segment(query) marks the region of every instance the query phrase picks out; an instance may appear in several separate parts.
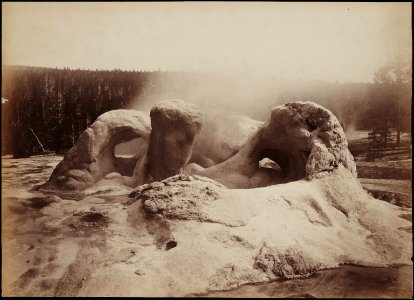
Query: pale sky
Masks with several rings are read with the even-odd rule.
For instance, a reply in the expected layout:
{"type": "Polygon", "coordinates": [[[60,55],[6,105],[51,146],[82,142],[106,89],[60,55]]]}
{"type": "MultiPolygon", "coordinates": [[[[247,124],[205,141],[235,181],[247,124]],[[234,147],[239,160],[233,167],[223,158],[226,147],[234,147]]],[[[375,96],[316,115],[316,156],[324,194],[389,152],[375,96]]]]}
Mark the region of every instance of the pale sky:
{"type": "Polygon", "coordinates": [[[334,81],[369,81],[374,71],[394,56],[408,55],[411,60],[411,3],[271,3],[267,2],[209,3],[177,2],[173,3],[2,3],[2,64],[93,69],[154,70],[222,71],[243,74],[273,76],[286,79],[314,79],[334,81]]]}

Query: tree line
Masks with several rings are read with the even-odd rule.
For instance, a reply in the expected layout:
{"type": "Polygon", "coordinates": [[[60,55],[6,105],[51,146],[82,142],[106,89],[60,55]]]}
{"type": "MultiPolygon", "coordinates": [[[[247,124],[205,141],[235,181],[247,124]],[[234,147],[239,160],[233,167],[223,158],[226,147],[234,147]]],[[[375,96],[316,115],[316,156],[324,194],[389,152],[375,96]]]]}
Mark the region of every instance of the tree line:
{"type": "Polygon", "coordinates": [[[71,147],[82,132],[101,114],[110,110],[123,108],[128,100],[141,91],[151,74],[147,72],[113,71],[97,71],[42,68],[30,67],[11,66],[2,68],[2,98],[9,100],[2,105],[2,154],[12,154],[19,158],[40,152],[40,145],[35,139],[35,134],[47,150],[62,153],[71,147]]]}
{"type": "MultiPolygon", "coordinates": [[[[108,70],[79,70],[15,66],[2,66],[2,155],[11,154],[18,158],[40,153],[44,150],[63,153],[73,145],[79,135],[103,113],[110,110],[130,107],[132,102],[137,103],[144,101],[154,94],[158,97],[195,97],[202,93],[203,99],[218,97],[222,88],[210,87],[205,75],[186,72],[160,72],[108,70]],[[190,85],[202,85],[205,80],[207,88],[192,94],[187,91],[190,85]]],[[[336,83],[316,81],[290,84],[269,93],[268,99],[261,98],[266,103],[280,104],[285,102],[297,100],[304,101],[313,101],[323,105],[334,112],[345,128],[354,127],[358,129],[373,129],[384,125],[390,128],[407,131],[411,131],[411,77],[399,69],[389,67],[378,70],[371,83],[336,83]]],[[[224,97],[218,101],[226,101],[224,97]]]]}

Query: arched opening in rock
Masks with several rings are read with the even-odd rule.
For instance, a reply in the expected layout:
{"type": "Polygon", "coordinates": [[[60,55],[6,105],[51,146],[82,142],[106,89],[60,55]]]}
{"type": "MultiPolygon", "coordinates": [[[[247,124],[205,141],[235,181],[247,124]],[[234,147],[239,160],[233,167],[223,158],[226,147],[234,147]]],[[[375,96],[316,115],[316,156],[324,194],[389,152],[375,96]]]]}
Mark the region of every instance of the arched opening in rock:
{"type": "Polygon", "coordinates": [[[261,179],[255,181],[254,187],[259,187],[277,184],[284,183],[288,181],[286,178],[286,174],[285,172],[287,168],[286,161],[283,160],[284,156],[277,151],[273,150],[261,150],[263,151],[258,151],[258,155],[254,159],[257,165],[257,174],[262,174],[257,178],[261,179]]]}
{"type": "Polygon", "coordinates": [[[116,158],[129,158],[134,157],[138,155],[142,152],[142,148],[144,148],[146,143],[144,139],[142,137],[138,137],[128,141],[119,143],[120,144],[115,145],[114,154],[116,158]]]}
{"type": "Polygon", "coordinates": [[[98,161],[99,161],[99,170],[101,173],[101,177],[113,172],[118,173],[123,176],[132,176],[136,165],[138,161],[145,153],[147,149],[147,142],[137,133],[129,129],[122,129],[112,135],[104,150],[100,153],[98,161]]]}
{"type": "Polygon", "coordinates": [[[260,151],[258,159],[259,159],[259,167],[269,169],[273,171],[276,176],[280,177],[286,177],[289,172],[289,165],[290,157],[283,152],[275,149],[265,149],[260,151]]]}
{"type": "Polygon", "coordinates": [[[281,172],[281,169],[279,165],[275,162],[269,158],[267,157],[263,158],[259,161],[259,168],[271,169],[277,171],[277,172],[281,172]]]}
{"type": "Polygon", "coordinates": [[[266,148],[264,149],[259,146],[253,153],[257,153],[252,158],[256,165],[258,170],[256,173],[257,180],[254,181],[254,187],[261,187],[265,186],[285,183],[305,178],[306,174],[306,159],[304,162],[293,150],[292,152],[266,148]]]}
{"type": "Polygon", "coordinates": [[[146,141],[141,137],[135,135],[125,134],[120,134],[119,138],[114,141],[113,152],[113,163],[115,168],[118,173],[124,176],[132,176],[136,165],[139,159],[144,155],[147,150],[148,145],[146,141]]]}

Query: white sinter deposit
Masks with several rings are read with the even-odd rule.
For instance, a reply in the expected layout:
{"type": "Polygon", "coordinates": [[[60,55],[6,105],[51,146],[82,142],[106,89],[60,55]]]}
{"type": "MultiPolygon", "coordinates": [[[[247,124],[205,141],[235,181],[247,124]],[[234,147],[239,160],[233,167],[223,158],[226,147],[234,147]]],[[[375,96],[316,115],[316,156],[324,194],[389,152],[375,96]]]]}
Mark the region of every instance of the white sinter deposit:
{"type": "MultiPolygon", "coordinates": [[[[33,255],[43,257],[42,263],[28,265],[26,270],[12,284],[10,293],[15,295],[128,296],[182,296],[232,288],[249,283],[308,276],[317,270],[337,267],[342,264],[356,264],[366,266],[389,266],[397,264],[411,264],[411,222],[401,217],[407,210],[370,197],[363,189],[356,177],[355,165],[342,129],[334,115],[323,107],[310,102],[296,102],[273,108],[269,121],[249,128],[258,128],[242,135],[246,141],[243,145],[235,146],[237,153],[223,161],[213,159],[203,166],[202,160],[195,157],[198,141],[203,141],[203,115],[196,107],[172,101],[160,103],[151,113],[151,123],[156,132],[150,132],[149,121],[138,112],[131,112],[131,118],[136,118],[136,124],[127,125],[149,143],[148,151],[138,159],[132,177],[134,182],[141,182],[128,197],[115,198],[105,197],[104,193],[93,195],[93,189],[105,175],[104,181],[127,176],[91,172],[92,168],[77,157],[84,150],[79,146],[87,137],[80,138],[51,176],[48,186],[56,185],[57,175],[68,178],[70,170],[79,170],[79,160],[93,178],[81,188],[90,195],[79,201],[52,199],[39,209],[30,202],[16,204],[15,211],[20,208],[37,210],[41,217],[26,226],[39,226],[55,234],[44,238],[43,244],[36,247],[33,255]]],[[[87,155],[88,161],[101,155],[87,155]]],[[[110,150],[116,142],[106,142],[110,150]]],[[[106,141],[115,139],[100,135],[106,141]]],[[[210,134],[212,141],[219,135],[210,134]]],[[[129,113],[118,111],[119,115],[129,113]]]]}
{"type": "Polygon", "coordinates": [[[101,179],[106,175],[113,172],[131,176],[138,160],[145,154],[147,146],[143,149],[144,153],[138,153],[136,157],[128,158],[115,157],[115,146],[121,143],[129,141],[136,138],[141,138],[147,144],[151,130],[150,121],[147,113],[134,110],[114,110],[105,113],[98,117],[94,123],[80,135],[75,144],[66,154],[61,163],[56,167],[47,183],[46,182],[45,188],[55,187],[60,189],[69,190],[82,190],[92,185],[101,179]]]}

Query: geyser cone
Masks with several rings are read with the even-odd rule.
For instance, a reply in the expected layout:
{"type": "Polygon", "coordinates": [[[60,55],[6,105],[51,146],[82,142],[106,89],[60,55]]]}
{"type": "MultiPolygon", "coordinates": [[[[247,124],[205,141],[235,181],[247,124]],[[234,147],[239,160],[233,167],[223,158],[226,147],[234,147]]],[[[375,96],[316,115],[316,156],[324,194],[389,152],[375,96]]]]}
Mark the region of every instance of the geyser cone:
{"type": "Polygon", "coordinates": [[[150,112],[152,129],[150,137],[150,144],[148,152],[149,164],[149,175],[150,181],[159,181],[179,173],[190,160],[195,142],[202,125],[203,119],[203,115],[199,109],[195,106],[185,102],[177,100],[170,100],[161,102],[153,107],[150,112]]]}

